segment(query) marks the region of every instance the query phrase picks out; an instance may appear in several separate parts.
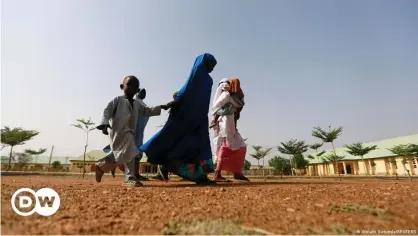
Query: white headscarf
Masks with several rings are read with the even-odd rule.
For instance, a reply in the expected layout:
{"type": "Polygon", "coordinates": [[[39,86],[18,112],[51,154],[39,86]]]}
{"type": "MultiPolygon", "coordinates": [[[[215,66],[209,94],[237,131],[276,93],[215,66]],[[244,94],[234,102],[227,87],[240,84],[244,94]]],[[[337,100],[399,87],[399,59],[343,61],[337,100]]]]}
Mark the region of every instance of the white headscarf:
{"type": "Polygon", "coordinates": [[[218,88],[217,88],[213,102],[213,104],[215,104],[221,94],[224,90],[224,89],[227,84],[227,82],[230,80],[227,78],[223,78],[219,83],[218,88]]]}

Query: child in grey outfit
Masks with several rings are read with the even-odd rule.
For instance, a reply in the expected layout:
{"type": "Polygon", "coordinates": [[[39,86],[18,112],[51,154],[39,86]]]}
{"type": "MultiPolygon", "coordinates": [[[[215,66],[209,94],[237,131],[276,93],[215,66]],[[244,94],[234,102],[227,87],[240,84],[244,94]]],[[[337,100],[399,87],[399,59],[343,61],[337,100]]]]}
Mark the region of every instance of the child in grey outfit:
{"type": "MultiPolygon", "coordinates": [[[[110,146],[113,154],[114,162],[109,160],[96,163],[96,181],[100,183],[104,173],[112,170],[117,167],[118,164],[124,164],[128,168],[135,168],[135,164],[132,164],[140,153],[136,144],[136,127],[139,116],[157,116],[161,114],[161,109],[167,110],[170,107],[166,105],[162,105],[154,107],[146,107],[134,99],[134,95],[139,91],[139,80],[134,76],[126,76],[119,88],[123,89],[124,95],[116,97],[108,104],[103,113],[102,120],[97,129],[102,130],[103,134],[107,135],[109,134],[108,129],[110,129],[110,146]]],[[[133,174],[128,177],[125,183],[136,187],[142,185],[134,174],[135,170],[133,169],[128,172],[133,174]]],[[[112,154],[107,157],[112,157],[112,154]]]]}

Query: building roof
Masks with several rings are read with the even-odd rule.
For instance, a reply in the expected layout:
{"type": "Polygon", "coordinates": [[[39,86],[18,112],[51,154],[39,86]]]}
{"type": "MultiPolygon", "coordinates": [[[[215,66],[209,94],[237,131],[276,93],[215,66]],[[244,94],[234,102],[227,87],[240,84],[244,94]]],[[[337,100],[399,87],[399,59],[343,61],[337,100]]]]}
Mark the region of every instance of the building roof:
{"type": "MultiPolygon", "coordinates": [[[[368,154],[364,156],[364,159],[370,159],[387,157],[396,156],[391,152],[387,149],[394,147],[395,145],[406,144],[418,144],[418,134],[413,135],[405,136],[395,138],[382,140],[374,142],[366,143],[362,144],[365,146],[369,146],[376,145],[377,149],[368,153],[368,154]]],[[[357,156],[353,156],[346,152],[347,148],[341,147],[343,148],[336,148],[337,155],[341,155],[345,156],[344,160],[361,160],[361,157],[357,156]]],[[[309,164],[317,164],[322,162],[320,158],[315,158],[314,160],[308,159],[309,164]]],[[[328,150],[320,157],[323,157],[331,153],[333,150],[328,150]]],[[[313,153],[311,155],[315,157],[316,153],[313,153]]]]}
{"type": "MultiPolygon", "coordinates": [[[[48,164],[49,162],[49,156],[37,156],[39,157],[33,156],[31,162],[27,164],[48,164]]],[[[66,157],[52,156],[51,159],[51,163],[55,161],[59,161],[62,164],[69,164],[70,159],[71,159],[70,157],[66,157]]],[[[9,158],[8,156],[1,156],[1,163],[4,164],[8,164],[9,158]]],[[[13,158],[12,161],[12,163],[16,163],[16,161],[13,161],[13,158]]]]}
{"type": "MultiPolygon", "coordinates": [[[[101,159],[106,156],[107,152],[106,154],[103,150],[93,150],[86,153],[86,161],[97,161],[100,159],[101,159]]],[[[69,161],[82,161],[84,158],[84,154],[83,154],[78,157],[72,159],[69,161]]],[[[145,153],[141,159],[141,163],[143,163],[147,162],[147,158],[145,153]]]]}

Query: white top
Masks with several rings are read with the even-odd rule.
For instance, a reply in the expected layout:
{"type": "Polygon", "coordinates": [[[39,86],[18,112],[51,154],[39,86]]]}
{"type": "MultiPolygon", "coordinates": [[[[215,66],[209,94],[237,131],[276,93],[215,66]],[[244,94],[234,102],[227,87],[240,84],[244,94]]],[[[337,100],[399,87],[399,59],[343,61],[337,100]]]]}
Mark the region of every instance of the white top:
{"type": "MultiPolygon", "coordinates": [[[[230,115],[220,116],[217,124],[214,128],[215,135],[214,140],[216,147],[216,156],[224,140],[226,141],[226,146],[233,150],[237,150],[243,147],[247,147],[243,139],[240,134],[236,129],[235,124],[234,114],[230,115]]],[[[240,106],[233,99],[230,95],[228,91],[223,91],[218,99],[213,105],[212,110],[216,110],[228,103],[240,106]]]]}
{"type": "Polygon", "coordinates": [[[128,99],[123,96],[119,96],[110,101],[104,110],[101,123],[103,125],[111,125],[112,128],[109,133],[110,139],[110,145],[116,160],[116,162],[120,164],[129,162],[133,158],[139,154],[137,147],[135,138],[136,136],[136,128],[139,115],[140,116],[157,116],[161,114],[161,107],[159,106],[150,108],[145,106],[139,102],[134,100],[132,107],[128,99]],[[114,114],[116,108],[116,113],[114,114]]]}

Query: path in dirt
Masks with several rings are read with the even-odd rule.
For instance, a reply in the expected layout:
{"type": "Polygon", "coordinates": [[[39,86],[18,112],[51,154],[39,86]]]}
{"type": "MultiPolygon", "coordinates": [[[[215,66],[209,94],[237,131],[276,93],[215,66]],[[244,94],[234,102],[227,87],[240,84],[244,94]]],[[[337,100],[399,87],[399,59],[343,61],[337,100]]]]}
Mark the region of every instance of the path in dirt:
{"type": "Polygon", "coordinates": [[[245,226],[260,228],[278,234],[294,234],[355,233],[360,230],[414,230],[418,234],[418,182],[396,181],[365,181],[327,182],[323,180],[306,180],[299,182],[286,180],[277,183],[225,184],[204,187],[185,182],[144,182],[145,186],[138,188],[125,187],[121,185],[122,178],[106,178],[99,185],[91,178],[39,176],[2,176],[2,205],[1,214],[2,234],[159,234],[168,222],[175,219],[187,220],[196,219],[224,219],[239,220],[245,226]],[[13,212],[10,201],[12,194],[18,189],[23,187],[35,188],[50,187],[57,191],[61,199],[61,207],[54,216],[45,217],[37,215],[22,217],[13,212]]]}

